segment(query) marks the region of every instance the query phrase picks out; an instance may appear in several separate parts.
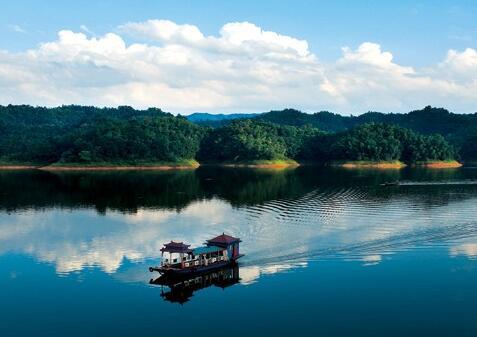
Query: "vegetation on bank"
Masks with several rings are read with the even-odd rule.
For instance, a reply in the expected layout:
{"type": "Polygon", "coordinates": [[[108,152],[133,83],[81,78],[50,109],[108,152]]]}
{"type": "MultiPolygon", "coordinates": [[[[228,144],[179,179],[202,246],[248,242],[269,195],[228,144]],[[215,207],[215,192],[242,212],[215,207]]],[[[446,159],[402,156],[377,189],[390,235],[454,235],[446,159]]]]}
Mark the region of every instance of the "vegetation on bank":
{"type": "MultiPolygon", "coordinates": [[[[302,124],[300,115],[295,112],[287,117],[291,125],[296,116],[295,126],[280,124],[255,117],[251,119],[234,119],[224,126],[216,128],[197,125],[180,116],[174,116],[158,109],[136,110],[129,107],[120,107],[116,109],[70,106],[49,109],[26,106],[9,106],[0,108],[0,164],[46,166],[54,168],[101,167],[196,167],[199,162],[238,166],[265,167],[280,167],[297,164],[297,162],[334,163],[338,162],[361,167],[372,166],[379,167],[426,163],[431,167],[441,166],[459,158],[455,145],[451,145],[449,139],[467,156],[477,155],[473,141],[477,139],[477,131],[467,126],[468,134],[446,139],[440,134],[423,134],[395,125],[383,123],[366,123],[341,132],[325,132],[309,124],[302,124]]],[[[276,118],[285,118],[283,113],[276,118]]]]}
{"type": "Polygon", "coordinates": [[[85,163],[73,162],[57,162],[50,165],[40,167],[43,169],[59,170],[68,169],[76,169],[80,168],[89,169],[109,169],[107,168],[114,169],[134,168],[145,169],[161,169],[184,168],[195,168],[201,166],[196,160],[192,159],[183,159],[172,162],[157,162],[135,161],[107,162],[89,162],[85,163]]]}
{"type": "Polygon", "coordinates": [[[217,165],[229,167],[237,167],[260,168],[279,168],[299,166],[300,165],[297,161],[290,159],[283,159],[281,160],[259,160],[240,162],[228,162],[216,163],[213,165],[217,165]]]}
{"type": "MultiPolygon", "coordinates": [[[[470,114],[452,113],[445,109],[428,106],[424,108],[406,113],[391,113],[369,112],[356,116],[346,116],[334,113],[323,111],[311,114],[292,109],[288,109],[258,114],[252,118],[258,121],[272,123],[280,125],[300,127],[309,126],[328,133],[342,133],[363,125],[372,123],[379,124],[389,124],[408,129],[418,134],[429,135],[438,134],[444,137],[456,150],[458,160],[466,163],[477,162],[477,117],[477,113],[470,114]]],[[[218,120],[214,118],[212,123],[208,123],[207,114],[201,114],[201,125],[222,126],[228,124],[232,120],[218,120]]]]}
{"type": "Polygon", "coordinates": [[[284,162],[298,159],[303,156],[307,142],[315,137],[323,135],[321,131],[315,128],[307,127],[300,128],[288,126],[282,126],[270,123],[251,120],[237,120],[222,128],[209,129],[201,142],[197,156],[199,162],[208,162],[235,163],[240,164],[261,161],[277,162],[278,161],[284,162]]]}
{"type": "Polygon", "coordinates": [[[461,163],[455,160],[451,160],[435,161],[430,160],[430,161],[417,162],[413,165],[417,167],[434,168],[458,168],[463,166],[461,163]]]}
{"type": "Polygon", "coordinates": [[[346,161],[344,162],[333,162],[332,165],[347,168],[366,168],[387,169],[401,169],[407,165],[400,161],[346,161]]]}

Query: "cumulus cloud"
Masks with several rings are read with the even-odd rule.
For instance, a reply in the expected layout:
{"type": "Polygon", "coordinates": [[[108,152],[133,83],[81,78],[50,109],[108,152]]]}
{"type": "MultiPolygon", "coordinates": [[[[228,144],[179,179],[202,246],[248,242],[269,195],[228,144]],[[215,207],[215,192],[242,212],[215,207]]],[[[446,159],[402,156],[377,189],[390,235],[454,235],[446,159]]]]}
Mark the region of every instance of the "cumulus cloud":
{"type": "Polygon", "coordinates": [[[259,111],[287,107],[294,107],[310,111],[325,109],[346,112],[363,112],[369,110],[404,111],[430,104],[448,107],[456,111],[474,112],[477,101],[477,51],[470,48],[463,51],[450,50],[440,63],[419,69],[395,62],[391,52],[385,50],[377,43],[365,42],[354,48],[344,47],[340,58],[334,62],[324,64],[310,49],[307,41],[264,29],[250,22],[234,22],[225,24],[216,35],[206,36],[197,26],[164,20],[150,20],[143,22],[130,22],[118,27],[117,32],[95,37],[85,25],[80,28],[85,33],[66,30],[59,31],[57,40],[45,42],[36,48],[20,53],[0,51],[0,104],[16,104],[25,103],[37,105],[85,104],[103,106],[130,105],[140,108],[155,106],[174,112],[188,112],[200,110],[217,111],[259,111]]]}

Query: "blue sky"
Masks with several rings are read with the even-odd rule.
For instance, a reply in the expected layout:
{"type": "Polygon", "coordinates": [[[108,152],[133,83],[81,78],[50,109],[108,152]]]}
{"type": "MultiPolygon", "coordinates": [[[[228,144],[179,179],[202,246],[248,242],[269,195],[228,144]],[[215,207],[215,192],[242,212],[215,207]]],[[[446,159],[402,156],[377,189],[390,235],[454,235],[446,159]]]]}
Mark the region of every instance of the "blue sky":
{"type": "MultiPolygon", "coordinates": [[[[0,49],[12,56],[32,49],[37,50],[43,43],[58,41],[58,31],[67,30],[77,33],[83,33],[89,38],[100,38],[109,33],[117,34],[129,45],[136,43],[146,43],[152,46],[161,46],[166,42],[157,40],[152,41],[150,34],[146,39],[130,32],[126,33],[119,28],[128,23],[138,23],[150,20],[169,20],[178,25],[195,25],[204,36],[219,36],[221,28],[228,23],[241,22],[252,23],[261,29],[308,42],[308,50],[322,64],[333,64],[343,57],[343,46],[356,51],[361,44],[368,42],[379,45],[380,51],[392,53],[392,62],[404,67],[411,67],[422,77],[430,76],[426,69],[436,67],[445,60],[451,49],[462,53],[467,49],[476,50],[477,28],[477,1],[247,1],[123,1],[32,1],[15,0],[2,3],[0,14],[0,49]]],[[[426,102],[400,101],[392,98],[385,102],[363,99],[370,102],[356,102],[344,94],[342,103],[333,105],[328,102],[321,104],[300,104],[292,100],[275,101],[271,100],[249,105],[227,104],[227,97],[222,97],[220,104],[198,104],[197,110],[203,109],[229,112],[283,107],[289,104],[307,110],[342,109],[348,112],[357,112],[368,109],[392,109],[400,111],[416,107],[426,102]]],[[[473,96],[467,104],[457,104],[461,98],[452,97],[447,90],[436,103],[467,111],[475,111],[473,96]]],[[[26,95],[15,97],[0,97],[0,103],[18,103],[22,100],[34,104],[40,104],[40,100],[26,95]]],[[[455,82],[463,82],[464,78],[452,75],[446,70],[445,75],[439,75],[439,80],[451,78],[450,86],[455,82]]],[[[193,107],[166,103],[167,108],[178,111],[191,111],[193,107]]],[[[115,101],[100,99],[89,102],[93,104],[114,105],[115,101]]],[[[79,97],[63,103],[88,103],[89,101],[79,97]]],[[[130,104],[139,106],[160,103],[162,101],[137,103],[133,100],[130,104]]],[[[59,99],[51,99],[46,105],[61,103],[59,99]]],[[[328,76],[329,83],[333,84],[336,77],[328,76]]],[[[50,59],[43,64],[59,61],[50,59]]],[[[387,88],[387,93],[395,87],[387,88]]],[[[4,67],[13,67],[7,63],[4,67]]],[[[96,76],[105,76],[102,72],[96,76]]]]}
{"type": "Polygon", "coordinates": [[[205,34],[215,34],[225,22],[246,21],[255,23],[264,29],[278,32],[307,40],[310,44],[310,49],[327,61],[339,57],[341,46],[355,46],[363,41],[374,41],[393,51],[396,61],[414,65],[425,65],[440,60],[448,49],[461,49],[476,45],[477,35],[477,1],[338,1],[193,1],[127,1],[123,0],[95,1],[66,1],[50,0],[46,2],[35,0],[17,0],[2,3],[0,14],[1,29],[0,48],[10,50],[20,50],[33,47],[41,42],[52,40],[60,29],[79,30],[82,24],[97,34],[102,34],[113,30],[119,25],[129,21],[143,21],[149,19],[167,19],[180,23],[189,23],[199,26],[205,34]],[[16,25],[25,30],[26,34],[20,34],[12,28],[16,25]]]}

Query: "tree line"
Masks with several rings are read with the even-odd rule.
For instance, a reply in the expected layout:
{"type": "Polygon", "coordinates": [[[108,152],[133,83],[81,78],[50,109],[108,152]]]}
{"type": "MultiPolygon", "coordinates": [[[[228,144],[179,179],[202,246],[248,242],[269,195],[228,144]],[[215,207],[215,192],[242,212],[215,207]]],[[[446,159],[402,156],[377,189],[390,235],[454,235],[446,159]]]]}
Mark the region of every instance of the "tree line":
{"type": "Polygon", "coordinates": [[[30,163],[42,165],[55,164],[100,164],[127,165],[163,163],[174,163],[195,159],[201,162],[242,163],[264,160],[288,160],[322,162],[341,160],[355,160],[378,161],[400,160],[407,163],[432,160],[445,160],[457,158],[477,158],[474,142],[477,138],[477,133],[470,128],[467,134],[453,135],[450,141],[440,134],[422,134],[400,126],[378,122],[370,122],[337,132],[324,131],[310,124],[287,125],[257,118],[235,119],[222,127],[214,128],[192,123],[182,116],[174,116],[159,109],[136,110],[130,107],[106,108],[71,106],[48,108],[9,105],[0,107],[0,163],[30,163]],[[460,152],[455,151],[458,143],[460,152]]]}

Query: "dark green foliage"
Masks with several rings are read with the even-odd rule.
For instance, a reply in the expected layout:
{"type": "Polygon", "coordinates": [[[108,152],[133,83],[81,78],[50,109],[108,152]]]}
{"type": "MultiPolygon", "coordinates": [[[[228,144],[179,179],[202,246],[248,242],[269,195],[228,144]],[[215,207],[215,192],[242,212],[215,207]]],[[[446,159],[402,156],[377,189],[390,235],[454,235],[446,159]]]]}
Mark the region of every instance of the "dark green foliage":
{"type": "Polygon", "coordinates": [[[318,130],[310,127],[299,128],[287,126],[281,126],[274,124],[245,119],[247,120],[235,120],[225,127],[214,129],[210,129],[202,141],[198,157],[199,161],[230,162],[242,162],[260,160],[270,160],[297,159],[301,157],[306,140],[322,133],[318,130]]]}
{"type": "Polygon", "coordinates": [[[284,159],[286,154],[286,146],[284,141],[278,137],[276,127],[271,124],[258,123],[250,120],[239,120],[221,128],[210,130],[204,138],[201,144],[200,150],[198,154],[198,159],[205,161],[217,161],[238,162],[258,160],[284,159]]]}
{"type": "Polygon", "coordinates": [[[332,147],[332,151],[337,158],[335,159],[364,161],[368,160],[383,161],[391,161],[400,159],[403,146],[394,127],[385,125],[373,124],[369,124],[357,128],[343,135],[332,147]]]}
{"type": "Polygon", "coordinates": [[[449,160],[455,157],[454,148],[440,135],[420,135],[410,130],[393,125],[377,123],[371,123],[360,126],[341,135],[330,147],[330,157],[339,160],[378,161],[389,161],[400,160],[404,162],[411,163],[433,160],[449,160]]]}
{"type": "MultiPolygon", "coordinates": [[[[346,117],[324,112],[311,115],[294,110],[275,111],[250,119],[241,119],[236,115],[231,116],[232,122],[222,127],[213,129],[193,124],[181,116],[175,117],[158,109],[136,110],[130,107],[104,108],[73,106],[65,106],[54,108],[9,105],[0,107],[0,162],[48,164],[57,163],[79,163],[142,164],[164,162],[174,162],[196,158],[201,161],[230,162],[294,159],[300,161],[361,160],[401,160],[407,162],[451,159],[455,157],[454,150],[442,136],[429,134],[434,130],[438,130],[460,149],[460,158],[464,160],[477,160],[477,127],[473,126],[477,115],[451,115],[447,110],[428,107],[405,115],[370,113],[357,117],[346,117]],[[425,134],[421,135],[396,125],[406,125],[425,134]],[[342,131],[338,133],[323,133],[318,126],[326,130],[342,131]],[[387,124],[373,123],[377,120],[387,124]]],[[[196,118],[209,118],[200,115],[196,118]]]]}
{"type": "Polygon", "coordinates": [[[279,111],[272,111],[256,116],[258,120],[270,122],[282,125],[299,126],[309,125],[325,131],[332,132],[347,130],[351,125],[348,121],[350,117],[347,117],[325,111],[320,112],[313,114],[309,114],[293,109],[286,109],[279,111]]]}
{"type": "Polygon", "coordinates": [[[291,109],[287,109],[280,111],[273,111],[256,116],[259,120],[272,122],[277,124],[299,126],[308,124],[327,132],[336,132],[348,130],[360,125],[371,123],[384,123],[397,125],[424,134],[439,134],[446,136],[468,126],[470,124],[477,125],[477,113],[471,114],[457,114],[451,113],[445,109],[428,106],[421,110],[412,111],[406,114],[372,112],[368,112],[356,117],[354,116],[344,116],[324,111],[312,114],[305,113],[291,109]]]}
{"type": "Polygon", "coordinates": [[[452,143],[455,144],[459,152],[460,159],[466,162],[477,162],[477,125],[469,125],[468,127],[453,134],[449,138],[452,143]]]}
{"type": "Polygon", "coordinates": [[[125,106],[116,109],[74,106],[65,106],[51,109],[38,107],[10,105],[6,107],[0,107],[0,161],[25,163],[48,164],[59,162],[78,162],[83,163],[106,162],[143,162],[174,161],[184,159],[194,159],[204,129],[190,123],[182,117],[175,117],[158,109],[138,110],[125,106]]]}
{"type": "Polygon", "coordinates": [[[111,119],[101,119],[89,124],[85,124],[70,135],[71,146],[62,154],[61,162],[85,163],[96,162],[126,163],[157,162],[174,162],[195,157],[203,133],[203,129],[190,123],[182,118],[168,117],[148,117],[127,120],[111,119]]]}

